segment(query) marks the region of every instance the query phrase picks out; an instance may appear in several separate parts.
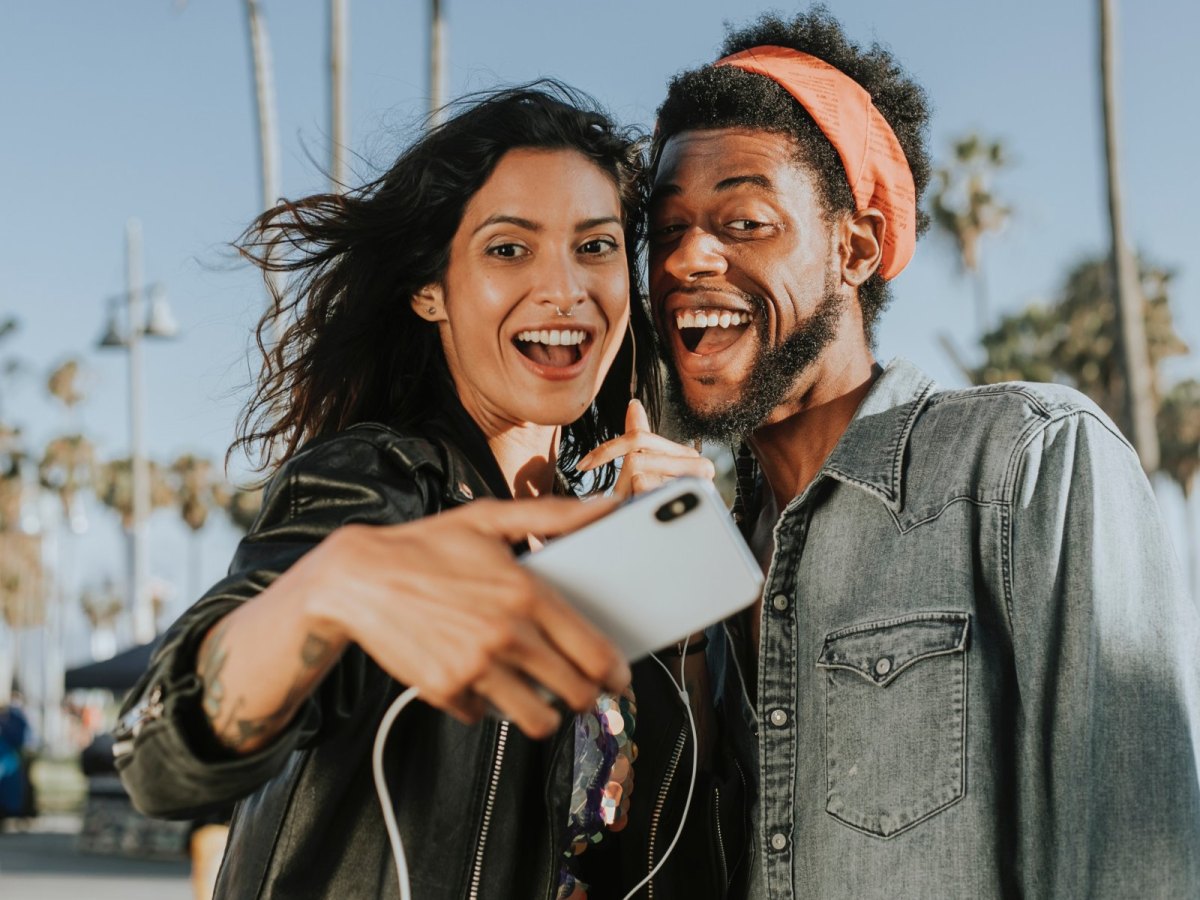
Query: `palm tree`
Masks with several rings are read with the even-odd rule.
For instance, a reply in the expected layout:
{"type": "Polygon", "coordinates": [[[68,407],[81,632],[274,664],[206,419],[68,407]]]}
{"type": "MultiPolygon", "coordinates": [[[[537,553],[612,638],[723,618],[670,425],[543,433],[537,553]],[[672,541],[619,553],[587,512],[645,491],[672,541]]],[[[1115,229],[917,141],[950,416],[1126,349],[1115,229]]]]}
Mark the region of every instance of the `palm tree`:
{"type": "Polygon", "coordinates": [[[64,517],[74,532],[81,533],[86,526],[82,503],[81,492],[91,488],[95,482],[96,462],[94,445],[83,434],[69,434],[48,441],[38,466],[39,485],[57,495],[61,503],[64,517]]]}
{"type": "Polygon", "coordinates": [[[236,488],[228,495],[228,499],[225,509],[233,525],[243,532],[248,531],[256,519],[261,508],[262,496],[261,488],[250,487],[246,488],[236,488]]]}
{"type": "Polygon", "coordinates": [[[987,141],[977,134],[971,134],[955,142],[952,163],[935,169],[935,188],[932,198],[932,217],[934,224],[941,228],[955,241],[961,271],[972,279],[974,285],[977,325],[980,334],[988,328],[989,317],[986,281],[980,262],[982,240],[985,235],[1001,230],[1011,216],[1011,208],[1000,203],[993,194],[990,186],[993,175],[1008,164],[1007,155],[1000,140],[987,141]]]}
{"type": "Polygon", "coordinates": [[[1142,303],[1138,293],[1138,270],[1124,236],[1122,206],[1123,202],[1119,179],[1117,124],[1117,102],[1115,88],[1115,13],[1113,0],[1099,0],[1099,56],[1107,187],[1111,243],[1111,262],[1119,326],[1119,347],[1123,376],[1125,418],[1118,420],[1129,436],[1147,472],[1153,472],[1158,466],[1159,449],[1155,421],[1155,403],[1152,384],[1153,371],[1141,314],[1142,303]]]}
{"type": "MultiPolygon", "coordinates": [[[[1036,305],[1003,318],[994,329],[980,338],[987,357],[980,366],[966,370],[971,381],[979,385],[1016,379],[1070,384],[1089,396],[1116,422],[1127,421],[1125,370],[1115,352],[1120,339],[1114,292],[1107,259],[1087,259],[1072,268],[1058,297],[1049,307],[1036,305]]],[[[1169,291],[1173,273],[1149,263],[1142,263],[1139,296],[1142,301],[1142,319],[1150,365],[1150,395],[1155,406],[1161,394],[1159,368],[1164,359],[1188,352],[1174,328],[1169,291]]]]}
{"type": "Polygon", "coordinates": [[[1189,561],[1190,579],[1194,597],[1200,600],[1200,537],[1197,532],[1194,492],[1200,468],[1200,381],[1190,379],[1174,385],[1164,398],[1158,414],[1158,432],[1160,444],[1160,467],[1181,489],[1184,499],[1187,542],[1186,554],[1189,561]]]}
{"type": "Polygon", "coordinates": [[[185,454],[176,459],[171,467],[175,498],[182,518],[190,532],[190,546],[187,583],[190,597],[196,598],[199,594],[199,575],[201,567],[201,544],[198,535],[205,525],[212,510],[225,508],[228,502],[229,491],[223,482],[214,476],[214,467],[211,461],[189,454],[185,454]]]}

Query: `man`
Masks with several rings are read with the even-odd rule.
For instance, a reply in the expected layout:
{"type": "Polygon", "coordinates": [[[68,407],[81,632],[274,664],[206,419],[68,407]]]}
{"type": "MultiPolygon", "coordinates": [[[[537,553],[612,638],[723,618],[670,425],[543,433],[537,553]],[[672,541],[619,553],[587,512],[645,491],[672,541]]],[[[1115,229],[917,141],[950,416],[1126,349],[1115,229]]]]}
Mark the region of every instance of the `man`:
{"type": "Polygon", "coordinates": [[[916,204],[929,179],[925,96],[884,49],[855,47],[825,9],[786,20],[769,16],[727,38],[720,61],[674,78],[658,114],[651,207],[650,291],[685,429],[694,437],[740,443],[737,518],[769,576],[761,605],[741,628],[748,749],[757,762],[754,879],[756,896],[887,898],[1200,896],[1200,629],[1136,456],[1108,419],[1087,398],[1060,386],[1011,384],[959,391],[940,391],[909,362],[877,366],[871,345],[877,319],[926,222],[916,204]]]}

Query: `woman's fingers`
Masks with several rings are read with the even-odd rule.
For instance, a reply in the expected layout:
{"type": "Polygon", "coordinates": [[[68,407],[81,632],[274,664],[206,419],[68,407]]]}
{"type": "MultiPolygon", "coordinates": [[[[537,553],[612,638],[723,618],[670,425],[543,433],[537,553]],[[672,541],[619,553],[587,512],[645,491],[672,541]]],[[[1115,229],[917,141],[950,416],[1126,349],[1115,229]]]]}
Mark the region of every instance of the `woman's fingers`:
{"type": "Polygon", "coordinates": [[[581,471],[592,469],[622,457],[637,453],[653,453],[659,455],[683,458],[697,458],[701,455],[693,448],[676,443],[666,438],[649,431],[627,432],[600,445],[580,460],[576,468],[581,471]]]}
{"type": "Polygon", "coordinates": [[[711,460],[701,456],[689,459],[638,453],[626,457],[614,493],[618,497],[624,498],[632,494],[641,494],[660,486],[671,479],[686,476],[710,480],[715,479],[715,467],[711,460]]]}
{"type": "Polygon", "coordinates": [[[494,707],[501,716],[511,721],[530,737],[537,739],[548,737],[557,729],[561,721],[561,715],[536,689],[532,683],[506,666],[497,665],[491,668],[474,686],[475,692],[494,707]]]}
{"type": "Polygon", "coordinates": [[[507,544],[519,543],[532,534],[551,537],[569,533],[604,516],[615,508],[616,503],[609,498],[597,497],[583,501],[573,498],[548,497],[544,498],[505,501],[482,499],[439,516],[431,522],[427,520],[390,527],[397,530],[425,527],[447,532],[444,536],[438,535],[441,540],[453,540],[455,531],[466,530],[476,535],[502,539],[507,544]]]}

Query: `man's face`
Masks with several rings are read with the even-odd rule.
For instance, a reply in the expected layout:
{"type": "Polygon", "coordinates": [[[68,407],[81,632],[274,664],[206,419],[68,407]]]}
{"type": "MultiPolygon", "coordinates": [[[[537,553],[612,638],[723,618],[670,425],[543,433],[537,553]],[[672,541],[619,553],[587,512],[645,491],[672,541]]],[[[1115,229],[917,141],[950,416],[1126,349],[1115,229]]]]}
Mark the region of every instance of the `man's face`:
{"type": "Polygon", "coordinates": [[[786,418],[811,381],[805,377],[844,324],[847,297],[839,277],[838,248],[833,227],[826,221],[812,175],[796,159],[795,144],[785,135],[746,129],[686,131],[668,140],[661,157],[651,199],[649,276],[651,302],[666,351],[682,427],[693,436],[717,440],[739,439],[761,425],[786,418]]]}

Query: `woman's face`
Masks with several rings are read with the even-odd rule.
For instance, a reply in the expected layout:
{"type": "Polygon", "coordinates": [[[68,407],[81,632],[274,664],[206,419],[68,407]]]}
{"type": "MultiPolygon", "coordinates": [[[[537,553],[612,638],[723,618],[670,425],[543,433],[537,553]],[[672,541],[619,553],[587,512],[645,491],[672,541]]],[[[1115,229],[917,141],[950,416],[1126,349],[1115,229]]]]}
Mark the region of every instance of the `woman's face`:
{"type": "Polygon", "coordinates": [[[613,179],[584,156],[573,150],[518,149],[508,152],[468,204],[452,242],[444,283],[428,287],[414,297],[414,308],[422,317],[438,322],[447,364],[465,408],[489,435],[520,424],[566,425],[581,417],[594,399],[623,339],[629,316],[629,280],[619,197],[613,179]]]}

